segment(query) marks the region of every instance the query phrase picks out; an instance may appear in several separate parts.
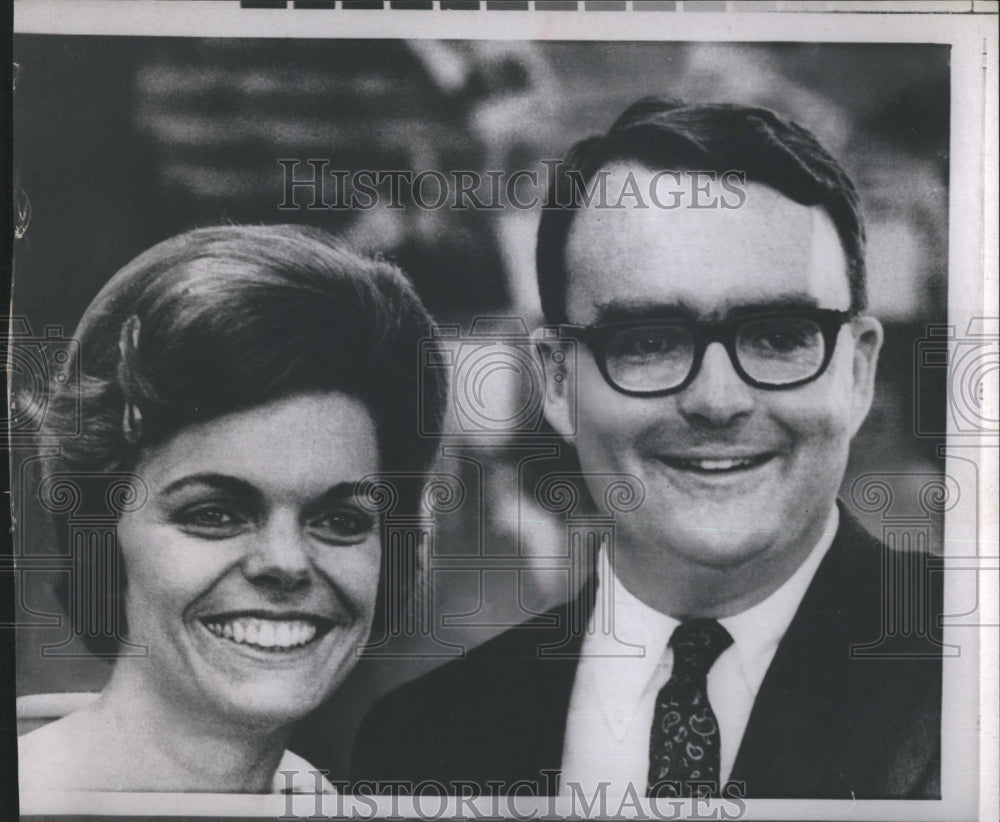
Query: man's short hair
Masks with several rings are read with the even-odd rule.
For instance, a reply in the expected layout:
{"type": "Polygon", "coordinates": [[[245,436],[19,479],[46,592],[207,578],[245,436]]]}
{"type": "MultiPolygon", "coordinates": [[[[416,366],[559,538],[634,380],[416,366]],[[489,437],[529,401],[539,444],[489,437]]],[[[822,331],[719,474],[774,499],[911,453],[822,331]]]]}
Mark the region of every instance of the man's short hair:
{"type": "Polygon", "coordinates": [[[845,171],[809,131],[767,109],[726,103],[695,103],[652,97],[635,102],[622,114],[605,135],[589,137],[574,144],[553,177],[539,227],[536,257],[538,283],[544,315],[549,322],[567,322],[565,248],[574,213],[579,209],[580,182],[589,185],[599,170],[618,161],[634,162],[653,170],[727,172],[745,172],[747,182],[765,183],[803,206],[823,205],[835,225],[847,259],[852,312],[862,312],[867,305],[866,274],[864,259],[865,234],[857,191],[845,171]]]}

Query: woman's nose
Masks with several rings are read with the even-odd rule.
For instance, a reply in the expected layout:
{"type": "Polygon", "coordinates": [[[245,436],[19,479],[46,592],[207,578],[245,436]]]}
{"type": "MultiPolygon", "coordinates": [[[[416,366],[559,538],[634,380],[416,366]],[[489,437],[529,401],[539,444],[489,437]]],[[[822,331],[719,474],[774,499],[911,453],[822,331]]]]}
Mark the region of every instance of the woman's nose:
{"type": "Polygon", "coordinates": [[[246,558],[243,567],[245,576],[254,584],[269,590],[285,593],[299,590],[309,586],[311,577],[310,546],[293,518],[277,516],[272,518],[258,534],[253,546],[246,558]]]}
{"type": "Polygon", "coordinates": [[[713,427],[721,427],[749,414],[753,407],[753,396],[751,387],[747,385],[735,370],[724,345],[714,341],[707,346],[697,375],[692,383],[677,395],[679,410],[691,424],[713,427]]]}

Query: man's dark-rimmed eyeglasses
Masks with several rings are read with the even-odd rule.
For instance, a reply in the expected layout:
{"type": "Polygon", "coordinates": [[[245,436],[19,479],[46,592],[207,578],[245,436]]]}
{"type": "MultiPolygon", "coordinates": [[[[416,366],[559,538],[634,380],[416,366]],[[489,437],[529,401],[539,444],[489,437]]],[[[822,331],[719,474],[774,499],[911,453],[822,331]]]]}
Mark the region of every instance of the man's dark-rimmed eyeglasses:
{"type": "Polygon", "coordinates": [[[581,340],[590,349],[605,380],[616,390],[627,395],[649,397],[662,396],[681,391],[693,381],[699,372],[706,348],[711,342],[720,342],[725,348],[734,369],[747,384],[758,388],[776,390],[798,387],[817,379],[830,363],[840,328],[855,316],[852,312],[823,309],[810,309],[755,314],[714,322],[685,319],[644,319],[585,326],[566,324],[560,326],[567,336],[581,340]]]}

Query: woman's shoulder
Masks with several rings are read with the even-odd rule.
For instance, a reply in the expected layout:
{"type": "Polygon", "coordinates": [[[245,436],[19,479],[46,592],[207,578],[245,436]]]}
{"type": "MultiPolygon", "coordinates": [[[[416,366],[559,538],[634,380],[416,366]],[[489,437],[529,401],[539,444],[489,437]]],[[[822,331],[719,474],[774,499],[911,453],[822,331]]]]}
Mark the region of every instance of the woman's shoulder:
{"type": "Polygon", "coordinates": [[[98,751],[92,750],[92,740],[78,712],[49,723],[18,738],[18,772],[21,791],[40,789],[51,791],[84,789],[89,786],[94,774],[94,768],[101,760],[98,751]]]}
{"type": "Polygon", "coordinates": [[[97,694],[46,695],[42,711],[34,704],[29,711],[19,710],[19,718],[40,718],[47,723],[18,737],[18,772],[21,791],[34,790],[59,791],[92,789],[96,784],[104,782],[107,775],[105,766],[113,755],[102,742],[103,735],[89,708],[94,704],[97,694]]]}

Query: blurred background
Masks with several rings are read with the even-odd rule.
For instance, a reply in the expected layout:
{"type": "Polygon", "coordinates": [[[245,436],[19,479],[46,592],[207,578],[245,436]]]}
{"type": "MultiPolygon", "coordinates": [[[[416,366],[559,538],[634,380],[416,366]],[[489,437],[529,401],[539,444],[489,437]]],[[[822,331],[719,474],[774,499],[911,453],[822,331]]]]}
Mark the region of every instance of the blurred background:
{"type": "MultiPolygon", "coordinates": [[[[452,325],[466,355],[482,349],[482,331],[528,329],[540,319],[532,263],[538,209],[389,209],[310,209],[307,189],[294,194],[301,208],[284,209],[286,172],[277,160],[299,160],[296,179],[311,177],[308,159],[328,160],[327,170],[535,171],[543,177],[542,159],[560,159],[573,141],[606,130],[628,103],[649,94],[769,106],[811,129],[856,180],[868,224],[871,310],[887,327],[875,407],[856,441],[843,495],[850,506],[855,479],[871,473],[892,474],[896,504],[927,521],[923,531],[936,551],[942,543],[941,516],[927,515],[917,499],[924,483],[944,470],[936,450],[945,424],[945,369],[914,365],[931,326],[946,323],[950,48],[936,45],[770,44],[205,39],[20,36],[16,39],[14,194],[19,218],[13,308],[19,334],[39,336],[50,326],[69,336],[86,305],[114,272],[146,247],[186,229],[219,223],[308,223],[343,235],[358,248],[387,255],[407,271],[439,323],[452,325]]],[[[441,503],[434,519],[431,565],[440,560],[425,606],[433,634],[390,636],[310,724],[296,748],[316,764],[342,774],[351,735],[367,704],[390,687],[570,595],[576,579],[551,556],[564,553],[572,511],[546,509],[536,494],[539,477],[572,470],[572,457],[538,425],[537,372],[514,345],[485,380],[471,406],[453,408],[439,472],[456,477],[466,491],[457,503],[441,503]]],[[[51,593],[53,572],[38,570],[19,576],[19,632],[17,693],[101,689],[109,667],[71,643],[53,657],[42,657],[41,647],[65,642],[69,630],[51,593]]],[[[32,504],[30,451],[14,448],[15,551],[24,556],[52,553],[53,527],[32,504]]],[[[882,537],[881,510],[857,511],[873,532],[882,537]]]]}

